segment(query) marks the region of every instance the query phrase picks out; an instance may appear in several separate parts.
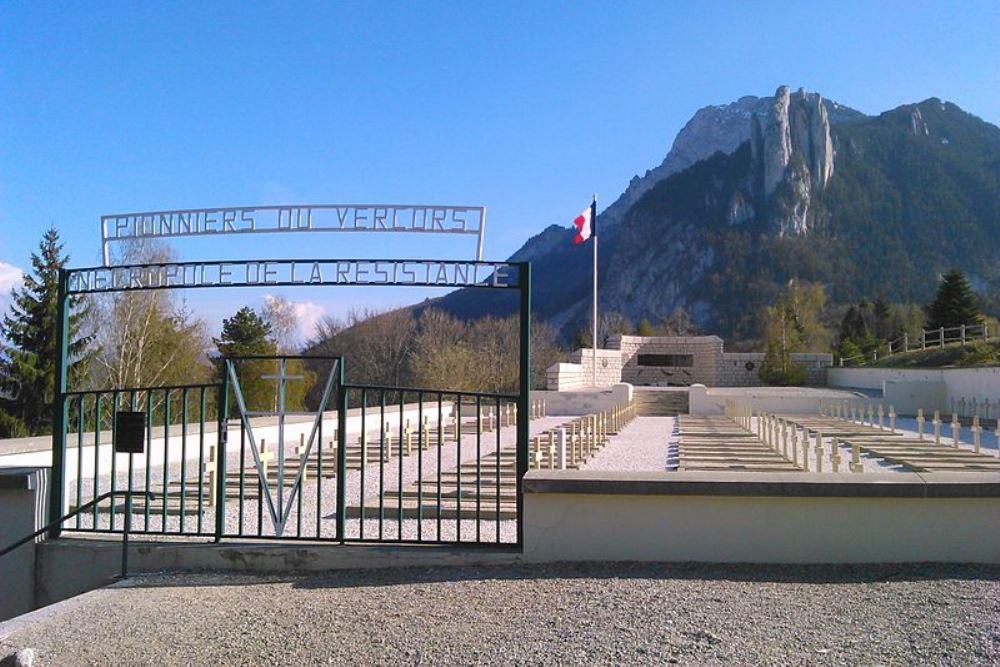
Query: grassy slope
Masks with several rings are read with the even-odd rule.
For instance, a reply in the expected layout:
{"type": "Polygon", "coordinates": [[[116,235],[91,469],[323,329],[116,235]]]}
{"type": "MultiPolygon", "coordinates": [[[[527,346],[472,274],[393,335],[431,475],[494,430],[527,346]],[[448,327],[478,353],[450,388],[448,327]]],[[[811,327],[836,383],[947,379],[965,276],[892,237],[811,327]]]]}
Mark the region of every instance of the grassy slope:
{"type": "Polygon", "coordinates": [[[875,363],[866,365],[866,367],[887,368],[928,368],[1000,366],[1000,339],[988,342],[981,341],[965,345],[957,344],[949,344],[942,348],[934,348],[903,353],[884,358],[875,363]]]}

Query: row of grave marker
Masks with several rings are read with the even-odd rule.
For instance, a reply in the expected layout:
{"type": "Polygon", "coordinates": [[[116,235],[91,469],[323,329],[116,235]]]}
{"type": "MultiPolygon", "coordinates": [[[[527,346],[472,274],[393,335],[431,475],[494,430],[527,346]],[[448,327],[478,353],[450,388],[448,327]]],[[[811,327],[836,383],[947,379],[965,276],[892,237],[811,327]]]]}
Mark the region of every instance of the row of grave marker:
{"type": "MultiPolygon", "coordinates": [[[[766,446],[781,455],[806,472],[810,471],[810,458],[809,453],[810,433],[815,433],[814,446],[814,472],[823,472],[823,462],[825,458],[824,437],[822,430],[813,428],[784,417],[764,412],[756,413],[746,405],[730,401],[726,407],[726,414],[743,428],[756,434],[766,446]]],[[[823,415],[859,424],[873,430],[885,431],[882,405],[878,411],[880,417],[877,427],[874,418],[875,411],[869,405],[867,422],[865,419],[865,410],[845,409],[836,404],[831,410],[826,405],[821,411],[823,415]]],[[[839,472],[841,463],[840,450],[841,445],[851,448],[850,472],[860,473],[864,471],[861,459],[863,444],[834,437],[830,457],[832,472],[839,472]]],[[[981,428],[978,419],[974,419],[972,430],[973,436],[973,454],[981,455],[981,428]]],[[[960,449],[960,425],[956,417],[952,419],[952,449],[960,449]]],[[[940,427],[942,423],[939,414],[935,411],[934,427],[935,445],[941,446],[940,427]]],[[[895,428],[896,411],[890,405],[889,414],[890,420],[889,435],[902,435],[895,428]]],[[[918,414],[918,441],[924,441],[922,410],[918,414]]]]}
{"type": "MultiPolygon", "coordinates": [[[[880,403],[874,411],[872,402],[867,403],[867,414],[864,405],[857,409],[854,402],[848,401],[832,402],[820,401],[820,414],[878,428],[884,430],[885,409],[880,403]]],[[[987,430],[981,423],[979,415],[973,416],[971,427],[973,452],[981,453],[983,432],[987,430]]],[[[931,421],[932,431],[926,435],[933,435],[935,445],[942,445],[942,436],[941,429],[944,424],[939,410],[935,410],[931,421]]],[[[952,413],[950,423],[952,447],[957,449],[961,444],[961,424],[958,413],[952,413]]],[[[916,418],[918,440],[924,441],[926,420],[923,408],[918,408],[916,418]]],[[[889,432],[893,434],[897,433],[896,424],[897,415],[894,406],[890,405],[888,413],[889,423],[889,432]]],[[[1000,422],[995,431],[1000,444],[1000,422]]],[[[1000,455],[1000,446],[997,453],[1000,455]]]]}
{"type": "Polygon", "coordinates": [[[533,469],[557,469],[578,468],[595,455],[609,440],[609,436],[617,434],[634,419],[636,412],[634,400],[624,405],[617,405],[607,410],[580,417],[560,426],[546,431],[542,434],[531,439],[529,447],[529,467],[533,469]]]}

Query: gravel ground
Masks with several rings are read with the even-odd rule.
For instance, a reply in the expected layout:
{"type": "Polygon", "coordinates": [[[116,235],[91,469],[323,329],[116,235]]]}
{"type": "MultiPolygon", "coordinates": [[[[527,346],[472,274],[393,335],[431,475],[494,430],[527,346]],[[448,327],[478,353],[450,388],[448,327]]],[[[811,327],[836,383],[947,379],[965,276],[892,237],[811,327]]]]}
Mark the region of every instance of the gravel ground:
{"type": "Polygon", "coordinates": [[[1000,659],[1000,567],[908,565],[878,566],[736,566],[586,563],[570,564],[348,571],[305,577],[260,578],[243,575],[175,574],[132,579],[123,587],[100,590],[73,607],[48,615],[0,639],[0,657],[27,646],[35,649],[37,665],[220,665],[377,664],[381,665],[540,664],[846,665],[996,665],[1000,659]]]}
{"type": "Polygon", "coordinates": [[[612,437],[607,445],[592,459],[585,464],[584,470],[647,471],[662,471],[667,469],[668,448],[673,439],[676,419],[672,417],[638,416],[620,434],[612,437]]]}

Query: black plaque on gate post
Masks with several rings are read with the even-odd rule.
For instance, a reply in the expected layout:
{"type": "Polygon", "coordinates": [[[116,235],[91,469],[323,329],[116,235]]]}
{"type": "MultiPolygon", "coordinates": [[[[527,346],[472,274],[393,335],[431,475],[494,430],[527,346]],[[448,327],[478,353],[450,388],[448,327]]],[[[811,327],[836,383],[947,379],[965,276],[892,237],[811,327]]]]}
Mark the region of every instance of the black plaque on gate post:
{"type": "Polygon", "coordinates": [[[116,415],[116,423],[114,449],[116,453],[142,454],[144,452],[146,421],[146,412],[120,411],[116,415]]]}

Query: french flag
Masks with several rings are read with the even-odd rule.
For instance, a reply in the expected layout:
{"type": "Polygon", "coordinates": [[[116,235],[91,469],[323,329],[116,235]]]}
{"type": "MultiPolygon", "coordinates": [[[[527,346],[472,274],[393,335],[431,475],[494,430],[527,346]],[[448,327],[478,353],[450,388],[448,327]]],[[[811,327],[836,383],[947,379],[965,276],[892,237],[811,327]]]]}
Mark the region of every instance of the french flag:
{"type": "Polygon", "coordinates": [[[596,231],[594,227],[594,211],[595,205],[591,204],[579,216],[574,219],[573,223],[577,229],[577,233],[573,240],[574,244],[578,245],[583,243],[589,239],[594,235],[596,231]]]}

